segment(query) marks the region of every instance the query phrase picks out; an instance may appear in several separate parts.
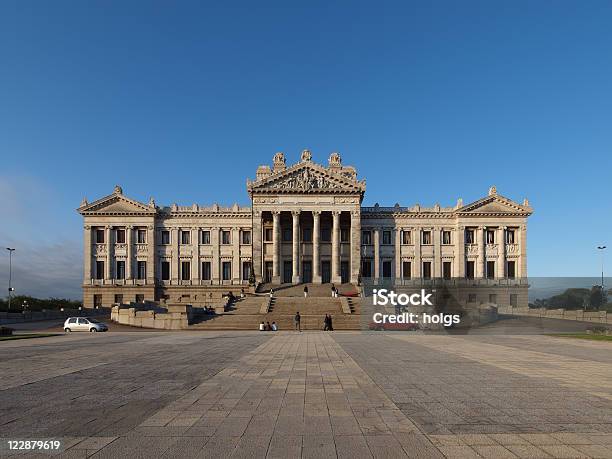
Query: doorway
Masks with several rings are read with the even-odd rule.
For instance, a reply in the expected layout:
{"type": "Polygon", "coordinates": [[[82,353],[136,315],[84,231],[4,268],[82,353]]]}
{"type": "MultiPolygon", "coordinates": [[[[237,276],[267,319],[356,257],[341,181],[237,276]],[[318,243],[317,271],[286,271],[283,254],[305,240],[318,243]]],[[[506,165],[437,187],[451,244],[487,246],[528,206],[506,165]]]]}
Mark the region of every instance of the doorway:
{"type": "Polygon", "coordinates": [[[330,261],[322,261],[321,263],[321,267],[322,283],[330,283],[331,281],[331,274],[330,261]]]}
{"type": "Polygon", "coordinates": [[[302,279],[304,283],[311,283],[312,281],[312,262],[310,261],[303,261],[302,270],[303,275],[303,279],[302,279]]]}
{"type": "Polygon", "coordinates": [[[348,283],[349,281],[349,262],[347,261],[341,261],[341,282],[344,283],[348,283]]]}
{"type": "Polygon", "coordinates": [[[273,262],[271,261],[267,261],[265,262],[264,281],[266,283],[270,283],[272,282],[273,272],[273,262]]]}
{"type": "Polygon", "coordinates": [[[290,261],[284,261],[283,264],[283,283],[291,283],[292,281],[292,262],[290,261]]]}

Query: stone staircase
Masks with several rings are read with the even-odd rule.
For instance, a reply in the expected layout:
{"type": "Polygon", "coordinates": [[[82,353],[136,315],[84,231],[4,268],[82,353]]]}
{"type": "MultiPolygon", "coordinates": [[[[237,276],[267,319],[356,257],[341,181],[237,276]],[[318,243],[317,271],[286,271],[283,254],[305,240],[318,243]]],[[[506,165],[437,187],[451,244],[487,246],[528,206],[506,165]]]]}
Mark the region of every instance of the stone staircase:
{"type": "Polygon", "coordinates": [[[309,285],[309,298],[303,298],[303,286],[294,286],[285,290],[281,289],[275,291],[275,295],[271,298],[267,295],[250,296],[242,300],[238,300],[224,313],[210,316],[204,315],[196,317],[195,323],[189,326],[189,330],[258,330],[260,322],[275,322],[280,330],[294,330],[294,317],[297,311],[300,312],[302,330],[322,330],[324,314],[331,314],[333,319],[333,326],[335,330],[356,330],[360,328],[361,299],[357,297],[347,297],[331,298],[331,287],[318,285],[313,290],[309,285]],[[322,293],[328,289],[328,296],[312,296],[312,293],[322,293]]]}

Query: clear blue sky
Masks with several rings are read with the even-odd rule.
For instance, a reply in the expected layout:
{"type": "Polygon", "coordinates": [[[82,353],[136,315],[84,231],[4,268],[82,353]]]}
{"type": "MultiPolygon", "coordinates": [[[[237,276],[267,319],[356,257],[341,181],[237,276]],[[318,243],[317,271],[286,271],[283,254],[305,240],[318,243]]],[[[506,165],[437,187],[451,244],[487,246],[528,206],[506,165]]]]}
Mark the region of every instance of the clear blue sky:
{"type": "MultiPolygon", "coordinates": [[[[147,200],[151,194],[160,204],[248,203],[245,184],[260,163],[269,163],[275,151],[284,151],[293,163],[303,148],[310,148],[316,161],[325,161],[331,151],[340,151],[345,163],[355,165],[369,186],[364,203],[453,205],[460,196],[467,202],[483,197],[493,183],[501,194],[520,201],[527,196],[536,211],[529,223],[529,269],[532,276],[596,275],[599,268],[595,245],[612,242],[611,176],[612,166],[612,3],[608,1],[356,2],[130,2],[38,2],[2,1],[0,12],[0,241],[16,246],[17,289],[54,294],[78,294],[81,264],[82,222],[74,210],[85,194],[91,201],[109,193],[117,182],[131,198],[147,200]],[[42,276],[27,284],[22,278],[29,273],[42,276]]],[[[0,257],[0,281],[6,276],[6,256],[0,257]]]]}

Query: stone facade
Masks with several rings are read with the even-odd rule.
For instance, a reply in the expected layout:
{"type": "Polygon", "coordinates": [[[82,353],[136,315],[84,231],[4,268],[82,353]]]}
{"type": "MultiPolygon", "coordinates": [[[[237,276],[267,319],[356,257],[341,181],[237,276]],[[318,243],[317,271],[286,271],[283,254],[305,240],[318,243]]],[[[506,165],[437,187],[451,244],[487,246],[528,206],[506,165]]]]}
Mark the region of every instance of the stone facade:
{"type": "Polygon", "coordinates": [[[123,302],[163,300],[203,305],[231,289],[249,288],[253,281],[273,284],[309,282],[316,283],[390,283],[406,285],[425,279],[465,280],[489,285],[527,277],[526,224],[532,210],[526,200],[520,204],[498,194],[495,187],[491,187],[487,196],[465,206],[460,199],[454,207],[400,207],[361,207],[366,188],[365,180],[359,180],[355,168],[343,165],[339,153],[332,153],[326,166],[313,162],[310,151],[304,150],[298,163],[287,166],[284,153],[274,155],[272,166],[259,166],[254,180],[246,180],[252,207],[231,206],[157,206],[152,198],[147,204],[128,198],[118,185],[112,194],[91,203],[84,199],[77,211],[84,217],[84,305],[88,307],[123,302]]]}

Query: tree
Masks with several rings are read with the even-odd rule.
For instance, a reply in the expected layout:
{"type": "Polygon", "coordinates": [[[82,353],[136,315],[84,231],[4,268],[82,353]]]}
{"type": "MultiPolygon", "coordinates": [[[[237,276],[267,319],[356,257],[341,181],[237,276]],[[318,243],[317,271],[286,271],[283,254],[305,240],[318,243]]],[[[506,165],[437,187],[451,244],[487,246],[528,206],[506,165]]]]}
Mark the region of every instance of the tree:
{"type": "Polygon", "coordinates": [[[591,289],[589,299],[589,304],[591,309],[598,310],[600,309],[602,305],[606,303],[605,294],[601,286],[593,286],[591,289]]]}

